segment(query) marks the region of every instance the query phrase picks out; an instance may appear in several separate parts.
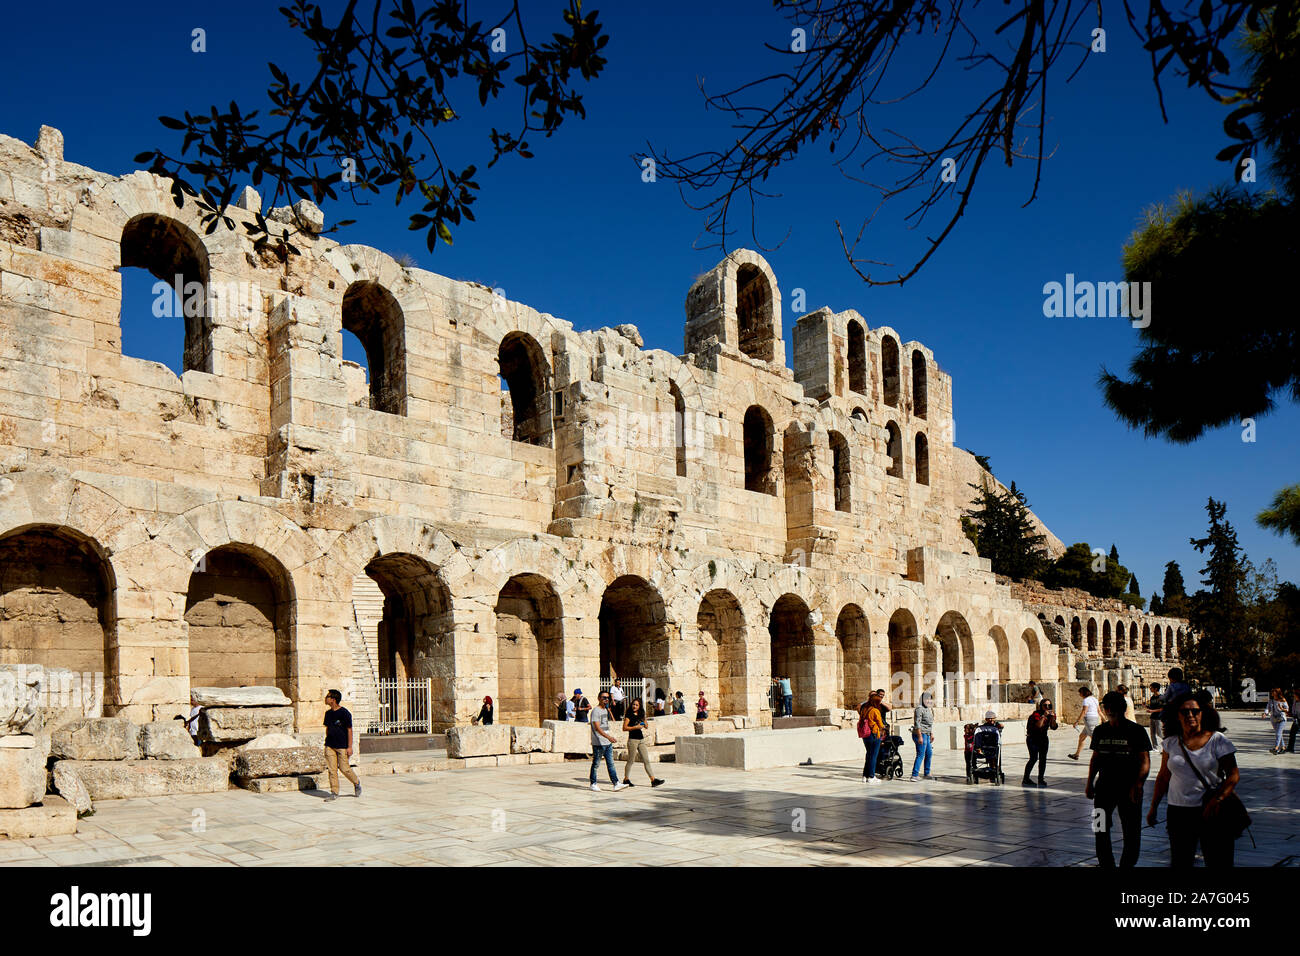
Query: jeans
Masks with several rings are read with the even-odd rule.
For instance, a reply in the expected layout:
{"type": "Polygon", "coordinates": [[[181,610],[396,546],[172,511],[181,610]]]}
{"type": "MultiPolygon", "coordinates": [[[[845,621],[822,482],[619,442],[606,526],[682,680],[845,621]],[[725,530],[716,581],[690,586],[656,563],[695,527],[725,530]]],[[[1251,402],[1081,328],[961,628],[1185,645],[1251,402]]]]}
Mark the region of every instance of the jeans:
{"type": "Polygon", "coordinates": [[[1095,834],[1098,863],[1101,868],[1115,868],[1115,862],[1111,840],[1112,814],[1118,811],[1124,845],[1119,864],[1123,868],[1129,868],[1136,865],[1141,850],[1142,802],[1140,796],[1136,802],[1132,801],[1127,792],[1122,795],[1102,793],[1097,794],[1093,806],[1104,813],[1102,825],[1095,834]]]}
{"type": "Polygon", "coordinates": [[[1205,832],[1201,807],[1183,807],[1168,805],[1167,810],[1167,828],[1170,840],[1171,858],[1171,867],[1177,869],[1191,869],[1194,865],[1196,846],[1200,843],[1206,866],[1210,868],[1233,867],[1234,841],[1226,835],[1212,835],[1205,832]]]}
{"type": "Polygon", "coordinates": [[[1282,750],[1283,739],[1287,726],[1287,721],[1283,720],[1278,722],[1275,726],[1275,741],[1274,750],[1282,750]]]}
{"type": "Polygon", "coordinates": [[[1158,715],[1153,714],[1150,723],[1150,737],[1154,750],[1161,750],[1162,732],[1162,724],[1158,715]]]}
{"type": "Polygon", "coordinates": [[[793,716],[793,695],[784,695],[783,698],[784,712],[784,716],[793,716]]]}
{"type": "Polygon", "coordinates": [[[866,753],[863,774],[864,779],[870,779],[876,777],[876,766],[881,744],[880,738],[872,735],[862,738],[866,753]]]}
{"type": "Polygon", "coordinates": [[[601,745],[593,743],[593,755],[590,773],[590,784],[596,784],[597,771],[602,755],[607,767],[611,783],[616,784],[620,781],[616,772],[612,754],[613,744],[609,743],[601,745]]]}
{"type": "Polygon", "coordinates": [[[931,762],[933,750],[932,745],[932,735],[928,733],[914,735],[913,739],[917,747],[917,752],[912,770],[912,777],[916,777],[924,762],[924,774],[929,777],[931,769],[931,762]]]}
{"type": "Polygon", "coordinates": [[[1026,740],[1029,756],[1029,760],[1024,771],[1024,780],[1029,781],[1034,764],[1038,763],[1038,775],[1040,783],[1044,779],[1046,760],[1048,755],[1049,743],[1046,739],[1038,740],[1031,737],[1026,740]]]}

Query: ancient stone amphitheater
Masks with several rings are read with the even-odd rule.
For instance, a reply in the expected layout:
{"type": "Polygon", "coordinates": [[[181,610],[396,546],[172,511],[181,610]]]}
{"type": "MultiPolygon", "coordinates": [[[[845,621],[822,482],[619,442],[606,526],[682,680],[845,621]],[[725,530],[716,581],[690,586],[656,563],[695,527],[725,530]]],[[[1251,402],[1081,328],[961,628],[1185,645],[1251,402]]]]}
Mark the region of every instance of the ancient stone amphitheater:
{"type": "MultiPolygon", "coordinates": [[[[1032,591],[997,580],[960,530],[972,483],[991,478],[952,439],[952,384],[928,348],[852,311],[817,310],[795,322],[793,371],[787,366],[778,280],[760,255],[740,249],[693,283],[687,292],[684,356],[646,349],[632,326],[585,331],[482,286],[406,267],[377,250],[306,233],[287,259],[256,251],[241,228],[205,234],[192,204],[175,205],[169,183],[143,171],[116,178],[64,160],[62,134],[44,127],[34,146],[0,135],[0,663],[37,663],[103,676],[103,696],[85,707],[143,722],[187,711],[190,686],[276,684],[294,701],[301,730],[317,728],[325,689],[342,686],[361,715],[374,717],[377,681],[428,680],[434,729],[469,721],[485,694],[497,699],[498,722],[525,725],[553,716],[555,696],[614,674],[712,700],[715,713],[767,722],[770,675],[791,675],[797,716],[855,705],[873,686],[889,686],[904,705],[932,672],[963,675],[942,692],[953,706],[1035,679],[1050,684],[1155,679],[1181,651],[1188,625],[1073,593],[1032,591]],[[140,269],[181,290],[182,313],[148,319],[184,325],[183,375],[121,350],[122,269],[140,269]],[[369,371],[341,357],[344,329],[365,346],[369,371]]],[[[246,222],[261,200],[248,190],[231,216],[246,222]]]]}

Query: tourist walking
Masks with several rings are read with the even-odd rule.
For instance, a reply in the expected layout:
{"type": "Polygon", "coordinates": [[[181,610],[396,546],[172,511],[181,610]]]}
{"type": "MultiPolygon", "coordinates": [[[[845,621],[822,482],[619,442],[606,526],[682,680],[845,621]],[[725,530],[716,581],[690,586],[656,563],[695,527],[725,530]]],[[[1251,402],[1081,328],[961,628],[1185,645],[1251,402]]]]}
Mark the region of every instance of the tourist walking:
{"type": "Polygon", "coordinates": [[[324,799],[328,802],[338,798],[338,778],[340,771],[354,786],[354,796],[360,798],[362,791],[360,780],[348,765],[353,751],[353,720],[349,711],[341,706],[341,692],[331,688],[325,698],[327,709],[324,716],[325,736],[325,755],[330,791],[324,799]]]}
{"type": "Polygon", "coordinates": [[[616,772],[612,752],[616,739],[610,732],[611,713],[609,709],[610,702],[608,693],[603,692],[598,695],[598,705],[590,710],[589,718],[593,756],[590,771],[590,789],[599,793],[600,788],[597,782],[598,766],[603,758],[610,778],[616,792],[624,788],[625,784],[621,783],[616,772]]]}
{"type": "Polygon", "coordinates": [[[1088,687],[1080,687],[1078,691],[1082,699],[1080,713],[1072,725],[1077,730],[1081,720],[1084,726],[1079,735],[1077,748],[1075,753],[1067,756],[1077,761],[1086,741],[1090,741],[1093,733],[1101,721],[1097,700],[1088,687]]]}
{"type": "Polygon", "coordinates": [[[485,696],[479,713],[476,719],[476,723],[480,725],[493,725],[494,708],[491,696],[485,696]]]}
{"type": "Polygon", "coordinates": [[[784,709],[784,716],[788,717],[793,716],[793,695],[791,681],[788,675],[780,677],[780,688],[784,709]]]}
{"type": "Polygon", "coordinates": [[[1163,736],[1163,726],[1161,718],[1161,714],[1166,703],[1166,699],[1162,692],[1160,683],[1152,682],[1149,689],[1150,695],[1147,702],[1147,706],[1150,716],[1150,736],[1153,749],[1159,750],[1163,736]]]}
{"type": "Polygon", "coordinates": [[[922,693],[920,702],[915,709],[912,738],[917,750],[910,778],[911,781],[916,781],[923,765],[924,779],[931,780],[931,763],[933,752],[933,734],[934,722],[933,695],[927,691],[922,693]]]}
{"type": "Polygon", "coordinates": [[[1123,869],[1135,866],[1140,855],[1142,790],[1150,769],[1150,741],[1145,730],[1127,717],[1127,706],[1124,695],[1117,690],[1106,694],[1100,703],[1107,719],[1092,733],[1092,751],[1085,796],[1094,801],[1094,829],[1099,867],[1115,868],[1111,834],[1113,816],[1118,813],[1124,844],[1119,864],[1123,869]]]}
{"type": "Polygon", "coordinates": [[[868,701],[863,703],[859,709],[858,736],[862,739],[866,753],[863,771],[863,780],[870,785],[879,784],[876,774],[876,765],[884,735],[884,727],[883,716],[879,708],[879,699],[876,692],[872,692],[868,701]]]}
{"type": "Polygon", "coordinates": [[[642,732],[648,729],[647,717],[639,698],[632,698],[629,704],[629,708],[623,719],[622,729],[628,733],[627,755],[623,778],[623,786],[633,786],[630,777],[630,773],[635,761],[639,759],[644,766],[653,787],[657,787],[665,783],[662,779],[655,777],[649,758],[649,745],[642,732]]]}
{"type": "Polygon", "coordinates": [[[686,713],[686,704],[682,692],[677,691],[672,702],[672,714],[683,715],[686,713]]]}
{"type": "Polygon", "coordinates": [[[703,691],[699,691],[696,703],[696,720],[704,721],[708,719],[708,708],[709,704],[705,697],[703,691]]]}
{"type": "Polygon", "coordinates": [[[1026,729],[1026,740],[1029,757],[1025,770],[1022,786],[1031,786],[1031,772],[1037,762],[1038,768],[1038,787],[1045,787],[1045,768],[1049,745],[1049,732],[1059,728],[1052,702],[1044,698],[1039,703],[1035,711],[1028,719],[1026,729]]]}
{"type": "Polygon", "coordinates": [[[584,697],[580,688],[576,688],[570,701],[573,706],[574,720],[577,722],[588,722],[590,713],[592,709],[590,702],[584,697]]]}
{"type": "Polygon", "coordinates": [[[1167,827],[1170,841],[1171,867],[1179,869],[1192,868],[1198,842],[1207,868],[1233,867],[1234,843],[1249,821],[1234,792],[1239,780],[1234,744],[1220,731],[1220,720],[1208,693],[1195,694],[1185,693],[1170,701],[1170,710],[1176,717],[1176,723],[1168,723],[1162,746],[1162,760],[1147,818],[1148,825],[1155,826],[1160,801],[1168,793],[1167,827]]]}
{"type": "Polygon", "coordinates": [[[1276,755],[1283,752],[1282,740],[1286,729],[1289,713],[1289,709],[1283,695],[1282,689],[1278,687],[1271,690],[1263,715],[1270,723],[1275,735],[1275,745],[1270,749],[1270,753],[1276,755]]]}

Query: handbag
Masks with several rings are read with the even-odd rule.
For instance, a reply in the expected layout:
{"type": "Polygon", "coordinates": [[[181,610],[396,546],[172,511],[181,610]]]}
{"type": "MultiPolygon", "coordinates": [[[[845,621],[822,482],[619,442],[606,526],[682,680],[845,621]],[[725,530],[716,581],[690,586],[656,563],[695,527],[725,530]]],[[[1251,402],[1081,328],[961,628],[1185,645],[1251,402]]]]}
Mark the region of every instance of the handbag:
{"type": "MultiPolygon", "coordinates": [[[[1218,813],[1208,818],[1208,826],[1228,836],[1235,842],[1252,823],[1248,811],[1234,791],[1221,800],[1218,813]]],[[[1201,783],[1205,791],[1201,801],[1203,807],[1218,795],[1223,783],[1216,787],[1212,787],[1191,759],[1183,742],[1180,737],[1179,743],[1185,759],[1201,783]]]]}

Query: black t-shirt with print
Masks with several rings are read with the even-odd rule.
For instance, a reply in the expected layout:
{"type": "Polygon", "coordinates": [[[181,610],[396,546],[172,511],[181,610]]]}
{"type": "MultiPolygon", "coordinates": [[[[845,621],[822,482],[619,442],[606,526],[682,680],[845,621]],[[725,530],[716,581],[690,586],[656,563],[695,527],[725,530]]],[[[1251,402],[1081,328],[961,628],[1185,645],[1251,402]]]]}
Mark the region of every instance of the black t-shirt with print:
{"type": "Polygon", "coordinates": [[[1125,719],[1115,726],[1104,720],[1092,734],[1091,750],[1097,754],[1097,768],[1096,791],[1110,793],[1121,792],[1132,786],[1137,780],[1142,756],[1148,754],[1151,748],[1150,739],[1145,729],[1132,721],[1125,719]]]}
{"type": "Polygon", "coordinates": [[[348,730],[353,726],[351,713],[346,708],[340,707],[336,710],[331,709],[326,711],[323,724],[326,728],[325,746],[334,749],[345,749],[349,746],[348,741],[348,730]]]}

